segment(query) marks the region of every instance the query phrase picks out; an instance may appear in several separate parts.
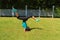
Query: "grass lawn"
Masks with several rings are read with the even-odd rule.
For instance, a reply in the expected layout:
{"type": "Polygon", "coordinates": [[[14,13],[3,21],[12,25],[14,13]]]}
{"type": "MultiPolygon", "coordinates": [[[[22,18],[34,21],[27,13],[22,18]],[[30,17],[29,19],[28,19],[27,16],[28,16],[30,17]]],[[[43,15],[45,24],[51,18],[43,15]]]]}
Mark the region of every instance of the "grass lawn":
{"type": "Polygon", "coordinates": [[[27,22],[28,25],[31,29],[32,27],[32,30],[28,32],[24,32],[24,30],[21,24],[22,24],[22,20],[18,20],[17,18],[13,17],[0,17],[0,40],[60,40],[60,18],[40,18],[40,21],[39,22],[35,22],[34,20],[30,18],[27,22]]]}

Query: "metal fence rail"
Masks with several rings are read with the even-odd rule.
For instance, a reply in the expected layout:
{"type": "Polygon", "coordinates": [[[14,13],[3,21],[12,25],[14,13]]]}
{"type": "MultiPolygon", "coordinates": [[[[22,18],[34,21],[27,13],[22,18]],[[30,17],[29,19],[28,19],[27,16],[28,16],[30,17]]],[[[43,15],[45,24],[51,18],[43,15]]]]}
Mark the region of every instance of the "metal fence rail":
{"type": "MultiPolygon", "coordinates": [[[[39,10],[37,10],[31,9],[33,10],[28,9],[27,12],[27,17],[30,16],[52,16],[52,11],[50,10],[51,11],[40,10],[40,13],[39,10]]],[[[0,16],[11,16],[12,18],[12,13],[11,9],[0,9],[0,16]]],[[[26,12],[25,11],[27,10],[17,10],[17,11],[20,17],[21,16],[26,16],[26,12]]],[[[15,12],[14,15],[15,17],[15,12]]]]}

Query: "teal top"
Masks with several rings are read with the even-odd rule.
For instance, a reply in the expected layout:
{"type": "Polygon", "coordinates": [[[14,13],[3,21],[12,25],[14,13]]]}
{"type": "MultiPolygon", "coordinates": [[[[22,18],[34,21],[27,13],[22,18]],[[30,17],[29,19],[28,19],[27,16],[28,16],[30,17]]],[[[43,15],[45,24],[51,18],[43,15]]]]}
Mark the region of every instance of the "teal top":
{"type": "Polygon", "coordinates": [[[13,8],[12,7],[12,12],[17,12],[17,9],[13,8]]]}
{"type": "Polygon", "coordinates": [[[26,22],[23,22],[22,24],[23,28],[25,28],[26,30],[27,26],[26,22]]]}

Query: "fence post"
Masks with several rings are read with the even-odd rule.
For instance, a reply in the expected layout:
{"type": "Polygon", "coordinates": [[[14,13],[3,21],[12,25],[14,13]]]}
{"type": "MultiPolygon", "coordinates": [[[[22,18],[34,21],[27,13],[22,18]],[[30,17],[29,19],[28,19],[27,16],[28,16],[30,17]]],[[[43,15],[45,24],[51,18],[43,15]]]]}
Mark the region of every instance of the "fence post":
{"type": "Polygon", "coordinates": [[[40,12],[41,14],[40,8],[39,6],[39,18],[40,16],[40,12]]]}
{"type": "Polygon", "coordinates": [[[54,10],[55,6],[53,4],[52,11],[52,18],[54,18],[54,10]]]}
{"type": "Polygon", "coordinates": [[[25,7],[25,14],[27,18],[27,4],[25,7]]]}

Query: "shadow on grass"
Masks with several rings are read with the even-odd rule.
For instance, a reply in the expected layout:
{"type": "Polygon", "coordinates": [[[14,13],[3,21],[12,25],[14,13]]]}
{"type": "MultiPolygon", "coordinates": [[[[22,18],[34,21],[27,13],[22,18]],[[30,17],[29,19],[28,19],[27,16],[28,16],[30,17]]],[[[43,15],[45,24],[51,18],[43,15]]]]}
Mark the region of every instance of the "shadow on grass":
{"type": "Polygon", "coordinates": [[[26,30],[29,31],[37,29],[39,30],[43,30],[43,28],[30,28],[28,26],[26,30]]]}
{"type": "Polygon", "coordinates": [[[44,30],[41,28],[30,28],[30,30],[38,29],[39,30],[44,30]]]}

